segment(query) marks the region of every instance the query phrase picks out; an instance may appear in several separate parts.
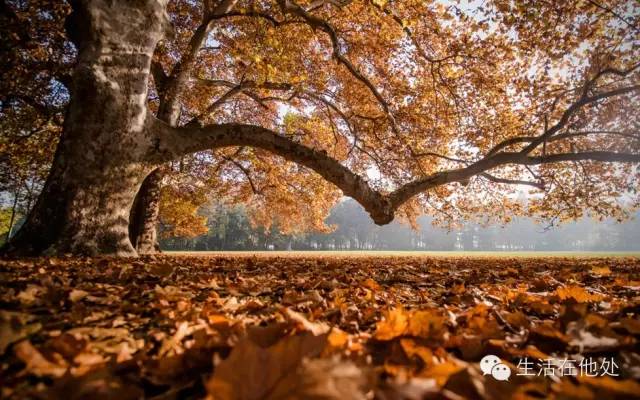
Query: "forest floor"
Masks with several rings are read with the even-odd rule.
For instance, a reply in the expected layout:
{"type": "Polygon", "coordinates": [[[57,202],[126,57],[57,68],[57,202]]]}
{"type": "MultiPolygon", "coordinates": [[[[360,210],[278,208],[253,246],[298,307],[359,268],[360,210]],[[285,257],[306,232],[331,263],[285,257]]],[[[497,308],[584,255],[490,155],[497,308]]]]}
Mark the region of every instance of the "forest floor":
{"type": "Polygon", "coordinates": [[[435,257],[389,256],[370,257],[312,256],[299,257],[241,255],[193,256],[163,255],[133,259],[99,259],[55,258],[0,260],[0,398],[84,399],[191,398],[230,399],[512,399],[623,399],[640,398],[640,259],[633,257],[600,258],[552,257],[547,258],[435,257]]]}

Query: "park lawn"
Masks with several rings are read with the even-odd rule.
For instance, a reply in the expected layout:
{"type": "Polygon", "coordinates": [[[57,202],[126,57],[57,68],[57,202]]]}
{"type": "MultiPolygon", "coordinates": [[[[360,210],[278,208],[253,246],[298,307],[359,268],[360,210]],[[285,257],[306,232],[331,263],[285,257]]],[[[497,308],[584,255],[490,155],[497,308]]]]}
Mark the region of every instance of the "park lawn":
{"type": "Polygon", "coordinates": [[[430,258],[436,257],[455,258],[461,257],[468,258],[485,257],[494,258],[539,258],[554,257],[587,258],[628,257],[635,257],[640,258],[640,252],[636,251],[427,251],[405,250],[342,250],[338,251],[318,250],[266,251],[246,251],[165,251],[169,255],[192,256],[236,256],[245,257],[249,256],[266,257],[299,257],[304,258],[327,257],[397,257],[430,258]]]}
{"type": "Polygon", "coordinates": [[[395,252],[372,257],[370,252],[336,253],[254,252],[213,254],[192,253],[168,254],[131,259],[51,258],[0,260],[0,377],[2,398],[131,399],[143,397],[233,399],[287,398],[360,399],[408,399],[611,398],[628,399],[640,396],[640,351],[640,258],[623,255],[608,257],[550,254],[536,258],[489,253],[461,257],[443,253],[438,257],[395,252]],[[547,361],[568,361],[580,372],[580,364],[597,366],[597,375],[609,364],[609,376],[521,376],[523,359],[536,367],[547,361]],[[485,355],[496,355],[512,371],[508,382],[481,373],[480,361],[485,355]]]}

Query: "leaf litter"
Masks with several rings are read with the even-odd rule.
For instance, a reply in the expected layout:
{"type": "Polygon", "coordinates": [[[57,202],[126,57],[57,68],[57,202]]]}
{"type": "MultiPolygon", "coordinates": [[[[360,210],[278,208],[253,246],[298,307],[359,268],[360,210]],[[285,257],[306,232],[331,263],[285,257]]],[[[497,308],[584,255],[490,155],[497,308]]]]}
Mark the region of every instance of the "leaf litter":
{"type": "Polygon", "coordinates": [[[201,398],[226,400],[281,399],[555,399],[640,398],[640,294],[640,262],[637,258],[593,259],[561,258],[493,258],[180,256],[160,255],[136,259],[74,258],[0,260],[0,377],[2,398],[76,399],[201,398]],[[517,361],[524,359],[616,360],[620,376],[517,376],[517,361]],[[498,381],[480,372],[479,360],[488,353],[499,356],[513,371],[509,381],[498,381]]]}

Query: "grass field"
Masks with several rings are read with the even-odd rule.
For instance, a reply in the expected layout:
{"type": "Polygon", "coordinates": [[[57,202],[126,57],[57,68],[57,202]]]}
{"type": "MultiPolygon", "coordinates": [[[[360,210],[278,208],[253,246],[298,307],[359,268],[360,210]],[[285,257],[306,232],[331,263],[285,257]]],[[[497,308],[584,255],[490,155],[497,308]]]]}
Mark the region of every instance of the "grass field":
{"type": "Polygon", "coordinates": [[[170,255],[193,256],[210,256],[267,257],[301,257],[305,258],[326,257],[420,257],[429,258],[433,257],[456,258],[460,257],[475,258],[537,258],[552,257],[593,258],[616,257],[631,257],[640,258],[640,252],[600,252],[544,251],[169,251],[165,253],[170,255]]]}

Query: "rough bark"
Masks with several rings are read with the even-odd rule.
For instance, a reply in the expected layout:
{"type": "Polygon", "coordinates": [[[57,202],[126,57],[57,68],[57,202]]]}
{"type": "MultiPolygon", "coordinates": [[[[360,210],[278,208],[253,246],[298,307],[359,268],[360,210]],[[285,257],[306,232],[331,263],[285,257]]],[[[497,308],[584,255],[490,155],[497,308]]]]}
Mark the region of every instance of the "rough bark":
{"type": "MultiPolygon", "coordinates": [[[[204,44],[209,33],[212,16],[221,11],[225,12],[234,5],[236,1],[223,1],[218,8],[211,13],[205,12],[202,22],[195,31],[187,48],[188,49],[169,76],[164,76],[161,65],[155,65],[154,78],[160,97],[160,102],[157,117],[171,126],[177,126],[180,114],[180,98],[182,91],[190,77],[198,52],[204,44]]],[[[162,181],[164,174],[163,169],[159,168],[153,171],[144,181],[136,197],[135,204],[132,210],[130,221],[130,239],[133,245],[140,254],[148,254],[160,251],[157,233],[158,220],[160,212],[160,198],[162,181]]]]}
{"type": "Polygon", "coordinates": [[[162,168],[156,168],[144,180],[138,192],[131,210],[129,229],[129,236],[133,246],[139,254],[152,254],[160,251],[157,235],[157,224],[160,208],[161,182],[164,175],[162,168]]]}
{"type": "Polygon", "coordinates": [[[147,128],[147,82],[151,57],[157,41],[161,38],[167,22],[163,2],[148,0],[128,1],[87,0],[72,2],[73,10],[67,22],[68,33],[79,49],[78,62],[74,72],[71,102],[66,116],[63,134],[48,178],[41,195],[22,228],[3,251],[16,254],[57,253],[135,255],[128,234],[129,211],[141,182],[154,165],[144,160],[145,156],[153,146],[153,135],[147,128]]]}

